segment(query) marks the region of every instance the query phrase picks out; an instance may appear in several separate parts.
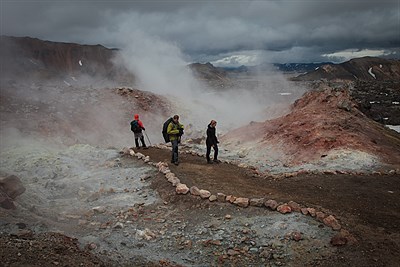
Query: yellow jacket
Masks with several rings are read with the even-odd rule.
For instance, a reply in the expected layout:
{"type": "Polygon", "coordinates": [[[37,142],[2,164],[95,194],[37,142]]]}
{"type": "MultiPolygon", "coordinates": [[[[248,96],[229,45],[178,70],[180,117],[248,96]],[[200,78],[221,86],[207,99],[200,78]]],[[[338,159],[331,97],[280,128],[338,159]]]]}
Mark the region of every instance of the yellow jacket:
{"type": "Polygon", "coordinates": [[[180,123],[176,124],[172,121],[168,124],[167,131],[168,136],[169,134],[170,141],[174,140],[178,140],[180,136],[180,129],[183,130],[184,128],[185,127],[181,124],[180,123]]]}

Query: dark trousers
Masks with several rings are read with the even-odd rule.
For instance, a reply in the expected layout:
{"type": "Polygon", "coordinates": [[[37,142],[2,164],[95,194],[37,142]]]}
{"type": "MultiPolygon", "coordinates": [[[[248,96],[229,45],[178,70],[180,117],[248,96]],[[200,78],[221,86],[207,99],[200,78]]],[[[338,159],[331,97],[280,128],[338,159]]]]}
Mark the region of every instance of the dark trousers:
{"type": "MultiPolygon", "coordinates": [[[[210,144],[205,145],[207,146],[207,150],[206,155],[207,161],[211,161],[210,156],[212,145],[210,144]]],[[[213,148],[214,150],[214,160],[217,160],[218,158],[218,146],[216,143],[213,148]]]]}
{"type": "Polygon", "coordinates": [[[178,145],[179,141],[177,140],[173,140],[171,141],[172,147],[172,157],[171,162],[176,163],[174,162],[178,162],[178,145]]]}
{"type": "Polygon", "coordinates": [[[138,133],[134,133],[135,142],[136,148],[139,148],[139,140],[138,142],[139,138],[142,144],[142,147],[146,147],[146,146],[143,134],[142,132],[138,133]]]}

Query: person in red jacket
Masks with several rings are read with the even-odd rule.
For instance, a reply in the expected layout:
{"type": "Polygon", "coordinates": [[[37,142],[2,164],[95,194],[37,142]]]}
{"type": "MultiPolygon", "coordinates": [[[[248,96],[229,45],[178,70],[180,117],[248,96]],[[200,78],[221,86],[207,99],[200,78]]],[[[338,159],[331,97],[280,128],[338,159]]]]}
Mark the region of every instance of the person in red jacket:
{"type": "Polygon", "coordinates": [[[143,148],[146,149],[147,149],[142,131],[143,130],[145,130],[144,126],[141,120],[139,120],[139,115],[137,114],[134,115],[134,120],[130,122],[131,126],[131,130],[134,134],[136,148],[140,148],[138,139],[139,140],[140,139],[143,148]]]}

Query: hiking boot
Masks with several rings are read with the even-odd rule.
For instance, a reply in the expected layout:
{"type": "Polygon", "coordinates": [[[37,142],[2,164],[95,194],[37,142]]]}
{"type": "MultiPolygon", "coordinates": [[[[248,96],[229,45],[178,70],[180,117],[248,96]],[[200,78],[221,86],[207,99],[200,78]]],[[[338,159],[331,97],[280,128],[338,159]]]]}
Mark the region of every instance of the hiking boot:
{"type": "Polygon", "coordinates": [[[217,159],[214,159],[213,162],[217,164],[219,164],[221,161],[217,159]]]}
{"type": "Polygon", "coordinates": [[[173,163],[177,166],[179,165],[179,162],[177,161],[173,163]]]}
{"type": "Polygon", "coordinates": [[[212,164],[214,163],[210,160],[206,162],[208,163],[206,164],[212,164]]]}
{"type": "Polygon", "coordinates": [[[146,146],[144,146],[143,149],[150,149],[146,146]]]}

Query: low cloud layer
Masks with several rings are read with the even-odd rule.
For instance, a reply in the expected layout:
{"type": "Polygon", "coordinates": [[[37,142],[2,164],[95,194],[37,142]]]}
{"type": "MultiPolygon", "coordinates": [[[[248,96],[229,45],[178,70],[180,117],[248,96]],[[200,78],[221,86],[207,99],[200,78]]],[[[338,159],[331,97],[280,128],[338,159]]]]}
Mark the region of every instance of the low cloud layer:
{"type": "Polygon", "coordinates": [[[222,65],[253,64],[260,62],[296,62],[339,61],[349,59],[341,52],[352,50],[368,55],[368,51],[382,51],[381,55],[398,58],[400,51],[400,22],[399,17],[400,5],[398,0],[368,1],[362,0],[340,1],[184,1],[131,1],[87,1],[71,2],[62,0],[54,1],[37,1],[29,2],[17,1],[1,1],[1,35],[29,36],[56,41],[75,42],[89,44],[101,44],[111,47],[121,47],[125,41],[120,39],[120,33],[127,30],[140,31],[177,45],[187,57],[187,61],[218,62],[222,65]],[[250,54],[249,60],[230,61],[229,58],[244,58],[250,54]]]}

